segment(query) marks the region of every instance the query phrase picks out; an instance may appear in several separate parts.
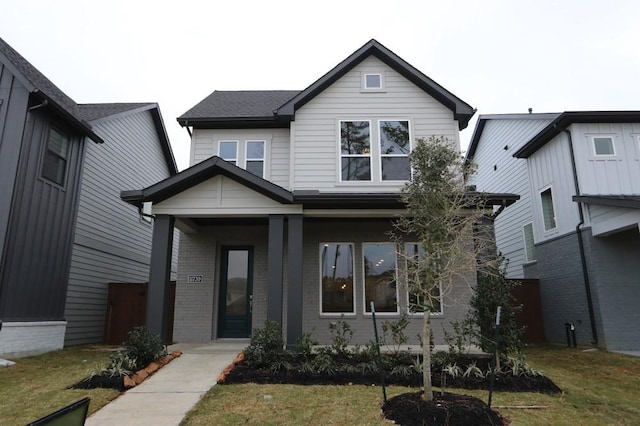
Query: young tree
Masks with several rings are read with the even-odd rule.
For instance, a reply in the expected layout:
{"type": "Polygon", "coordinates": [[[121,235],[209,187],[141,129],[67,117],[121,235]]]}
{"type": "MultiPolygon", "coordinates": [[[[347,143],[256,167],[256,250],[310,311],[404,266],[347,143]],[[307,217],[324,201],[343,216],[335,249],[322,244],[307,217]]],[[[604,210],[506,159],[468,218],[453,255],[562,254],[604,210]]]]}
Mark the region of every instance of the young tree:
{"type": "Polygon", "coordinates": [[[401,250],[407,266],[407,286],[412,300],[424,314],[422,335],[423,347],[423,379],[425,399],[432,400],[430,339],[431,333],[430,313],[442,302],[442,296],[449,292],[455,283],[475,275],[478,253],[483,250],[483,244],[474,237],[475,227],[483,215],[483,211],[477,207],[482,204],[482,197],[466,190],[465,179],[472,171],[453,144],[446,137],[432,137],[418,141],[410,156],[413,177],[403,190],[402,196],[407,208],[407,214],[395,221],[393,236],[400,243],[407,235],[418,240],[419,248],[411,251],[401,250]]]}

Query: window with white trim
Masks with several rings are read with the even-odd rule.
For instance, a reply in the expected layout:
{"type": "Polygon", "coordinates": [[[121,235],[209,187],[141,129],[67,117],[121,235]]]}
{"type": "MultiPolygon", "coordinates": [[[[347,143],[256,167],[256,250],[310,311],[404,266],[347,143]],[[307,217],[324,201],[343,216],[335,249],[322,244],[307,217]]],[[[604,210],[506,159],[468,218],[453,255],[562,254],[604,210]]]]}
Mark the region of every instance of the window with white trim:
{"type": "Polygon", "coordinates": [[[396,251],[394,243],[363,243],[364,292],[364,299],[365,307],[364,312],[371,313],[371,302],[374,302],[375,310],[378,313],[399,313],[397,291],[397,284],[396,251]]]}
{"type": "Polygon", "coordinates": [[[264,177],[264,169],[265,147],[265,141],[257,140],[247,140],[246,143],[246,160],[245,169],[249,172],[259,177],[264,177]]]}
{"type": "Polygon", "coordinates": [[[529,222],[523,226],[523,237],[525,256],[525,262],[535,262],[536,258],[535,246],[533,228],[533,223],[529,222]]]}
{"type": "Polygon", "coordinates": [[[219,143],[218,156],[223,159],[237,166],[238,154],[238,141],[220,141],[219,143]]]}
{"type": "Polygon", "coordinates": [[[548,188],[540,193],[541,200],[542,214],[543,223],[545,232],[556,228],[556,221],[553,202],[552,188],[548,188]]]}
{"type": "Polygon", "coordinates": [[[341,161],[341,181],[371,181],[371,143],[370,121],[340,121],[340,139],[341,161]]]}
{"type": "Polygon", "coordinates": [[[421,261],[425,254],[425,251],[421,244],[416,242],[407,242],[404,247],[406,263],[406,281],[408,289],[408,311],[412,314],[420,314],[424,312],[427,307],[431,315],[443,315],[442,295],[442,291],[440,283],[434,283],[427,293],[431,297],[425,298],[421,290],[423,287],[425,279],[424,275],[421,271],[421,261]]]}
{"type": "Polygon", "coordinates": [[[141,221],[147,223],[147,224],[151,224],[153,220],[152,211],[152,202],[144,202],[141,209],[140,210],[140,217],[141,221]]]}
{"type": "Polygon", "coordinates": [[[50,128],[46,146],[46,149],[42,163],[41,170],[41,176],[46,179],[60,186],[64,186],[66,177],[70,143],[70,140],[68,136],[54,128],[50,128]]]}
{"type": "Polygon", "coordinates": [[[364,73],[363,76],[363,85],[365,90],[378,90],[383,88],[383,77],[381,73],[364,73]]]}
{"type": "Polygon", "coordinates": [[[384,121],[379,121],[379,133],[381,164],[381,179],[384,181],[405,181],[410,179],[411,175],[409,157],[411,149],[409,130],[409,120],[403,120],[395,121],[393,120],[388,120],[384,121]]]}
{"type": "Polygon", "coordinates": [[[593,136],[592,139],[594,154],[597,156],[615,156],[614,138],[610,136],[593,136]]]}
{"type": "Polygon", "coordinates": [[[321,314],[355,314],[354,298],[355,300],[354,271],[354,245],[351,243],[322,243],[320,246],[320,272],[321,284],[320,288],[321,308],[321,314]]]}

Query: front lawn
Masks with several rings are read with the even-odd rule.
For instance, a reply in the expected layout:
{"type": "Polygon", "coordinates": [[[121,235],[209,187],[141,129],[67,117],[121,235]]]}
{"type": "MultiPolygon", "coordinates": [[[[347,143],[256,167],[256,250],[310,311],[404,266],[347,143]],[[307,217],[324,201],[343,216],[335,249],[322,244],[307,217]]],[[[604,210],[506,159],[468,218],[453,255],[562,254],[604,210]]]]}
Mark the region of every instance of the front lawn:
{"type": "Polygon", "coordinates": [[[89,412],[92,413],[105,405],[119,395],[118,391],[111,389],[96,389],[88,390],[66,389],[88,376],[88,370],[106,362],[109,356],[109,352],[85,346],[79,347],[70,347],[63,350],[32,357],[14,359],[16,365],[9,367],[0,367],[0,425],[24,425],[86,396],[91,398],[89,412]]]}
{"type": "MultiPolygon", "coordinates": [[[[640,424],[640,387],[636,381],[640,372],[640,358],[636,358],[603,352],[589,352],[557,346],[547,345],[526,350],[527,359],[533,367],[542,371],[564,390],[564,394],[557,395],[499,392],[494,394],[493,407],[537,406],[546,407],[533,409],[499,408],[500,413],[510,419],[514,425],[631,425],[640,424]]],[[[379,386],[316,386],[243,384],[215,386],[188,415],[182,425],[232,425],[236,424],[287,425],[311,424],[354,425],[389,425],[381,416],[382,391],[379,386]]],[[[486,401],[488,392],[457,389],[446,390],[475,396],[486,401]]],[[[406,392],[414,392],[416,388],[392,387],[388,389],[389,397],[406,392]]]]}

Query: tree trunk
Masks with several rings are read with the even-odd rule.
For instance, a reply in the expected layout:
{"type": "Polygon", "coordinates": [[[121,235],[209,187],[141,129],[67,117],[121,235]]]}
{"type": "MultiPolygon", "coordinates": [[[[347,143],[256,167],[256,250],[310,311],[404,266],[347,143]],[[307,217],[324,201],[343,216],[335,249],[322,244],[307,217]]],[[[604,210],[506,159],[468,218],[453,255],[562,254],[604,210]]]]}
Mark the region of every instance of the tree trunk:
{"type": "Polygon", "coordinates": [[[423,344],[423,388],[424,392],[423,399],[429,401],[433,400],[433,393],[431,377],[431,335],[430,314],[429,310],[424,312],[424,313],[422,338],[423,344]]]}

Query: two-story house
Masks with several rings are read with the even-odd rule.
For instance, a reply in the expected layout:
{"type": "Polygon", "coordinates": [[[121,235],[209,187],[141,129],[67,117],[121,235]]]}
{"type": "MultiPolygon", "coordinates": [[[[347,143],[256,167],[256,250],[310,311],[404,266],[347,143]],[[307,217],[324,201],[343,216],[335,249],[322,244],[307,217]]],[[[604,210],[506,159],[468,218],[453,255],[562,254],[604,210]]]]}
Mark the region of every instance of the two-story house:
{"type": "Polygon", "coordinates": [[[588,111],[554,114],[516,114],[500,116],[480,116],[468,154],[478,165],[477,190],[518,192],[522,198],[495,221],[497,246],[510,261],[509,275],[518,278],[539,278],[543,307],[545,334],[550,341],[565,341],[565,323],[575,327],[578,343],[593,343],[611,350],[638,350],[640,346],[640,316],[637,309],[640,298],[640,289],[638,285],[640,249],[640,111],[588,111]]]}
{"type": "Polygon", "coordinates": [[[2,39],[0,39],[0,355],[9,356],[33,354],[62,348],[64,344],[101,342],[107,302],[107,286],[109,282],[144,282],[148,278],[152,221],[118,197],[121,188],[130,185],[147,185],[177,172],[158,105],[153,103],[135,104],[96,104],[78,105],[2,39]]]}
{"type": "MultiPolygon", "coordinates": [[[[177,175],[142,190],[123,191],[122,198],[138,206],[151,201],[155,221],[150,280],[150,306],[163,307],[173,224],[181,230],[174,330],[175,341],[207,341],[226,338],[246,338],[267,319],[282,323],[289,347],[306,331],[322,342],[330,341],[330,327],[340,320],[348,321],[354,332],[353,343],[364,343],[372,339],[370,301],[374,302],[377,315],[388,320],[408,311],[409,300],[396,251],[419,250],[409,237],[404,247],[396,247],[390,240],[393,219],[405,211],[399,193],[411,174],[408,156],[417,139],[441,135],[459,145],[459,130],[466,127],[475,110],[375,40],[371,40],[303,91],[215,91],[177,119],[191,134],[191,167],[177,175]]],[[[470,273],[442,300],[441,311],[433,316],[435,340],[440,340],[447,323],[466,314],[467,302],[476,274],[470,273]]],[[[162,330],[162,308],[148,314],[148,326],[162,330]]],[[[406,333],[414,338],[420,333],[421,321],[413,321],[406,333]]],[[[494,203],[512,203],[517,196],[491,197],[494,203]]],[[[413,317],[421,318],[421,313],[409,312],[413,317]]]]}

